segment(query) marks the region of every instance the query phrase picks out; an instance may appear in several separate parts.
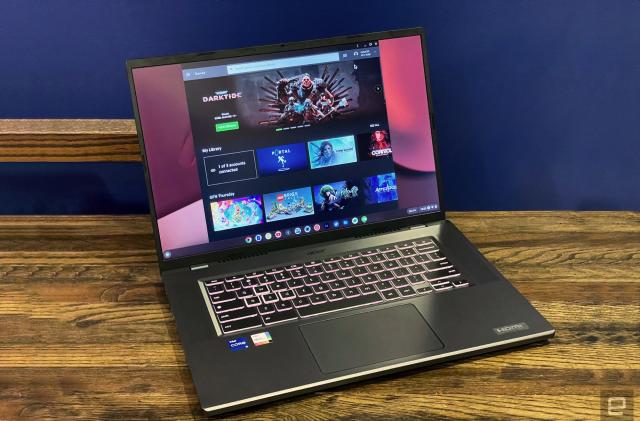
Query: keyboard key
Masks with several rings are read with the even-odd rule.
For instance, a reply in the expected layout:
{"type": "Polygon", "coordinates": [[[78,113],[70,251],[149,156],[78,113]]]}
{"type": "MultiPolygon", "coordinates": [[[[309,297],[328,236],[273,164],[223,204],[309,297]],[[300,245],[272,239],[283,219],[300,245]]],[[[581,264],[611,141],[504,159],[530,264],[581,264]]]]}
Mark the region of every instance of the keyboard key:
{"type": "Polygon", "coordinates": [[[420,283],[425,281],[425,280],[422,276],[418,275],[410,275],[404,278],[409,282],[409,283],[414,284],[420,283]]]}
{"type": "Polygon", "coordinates": [[[401,268],[394,270],[393,273],[395,277],[402,277],[410,275],[410,272],[405,268],[401,268]]]}
{"type": "Polygon", "coordinates": [[[282,312],[285,311],[290,310],[293,308],[292,305],[290,301],[277,301],[279,302],[275,303],[275,307],[278,312],[282,312]]]}
{"type": "Polygon", "coordinates": [[[224,283],[224,280],[222,279],[211,279],[204,281],[205,286],[219,285],[220,284],[224,283]]]}
{"type": "Polygon", "coordinates": [[[402,249],[401,252],[402,256],[407,257],[412,256],[417,254],[417,251],[412,248],[402,249]]]}
{"type": "Polygon", "coordinates": [[[419,274],[424,272],[425,271],[423,265],[417,264],[411,266],[409,266],[408,269],[411,273],[415,274],[419,274]]]}
{"type": "Polygon", "coordinates": [[[402,256],[398,250],[392,249],[394,250],[383,254],[387,260],[392,260],[400,258],[402,256]]]}
{"type": "Polygon", "coordinates": [[[365,267],[356,267],[350,270],[354,276],[359,276],[364,275],[368,273],[365,267]]]}
{"type": "Polygon", "coordinates": [[[321,282],[321,281],[320,277],[316,276],[311,276],[304,279],[304,281],[305,285],[310,286],[315,285],[321,282]]]}
{"type": "Polygon", "coordinates": [[[385,260],[384,256],[381,254],[375,254],[368,256],[372,263],[377,263],[381,262],[385,260]]]}
{"type": "Polygon", "coordinates": [[[221,303],[231,301],[235,301],[237,298],[234,292],[222,292],[221,293],[217,293],[210,295],[210,298],[213,303],[221,303]]]}
{"type": "Polygon", "coordinates": [[[469,282],[465,280],[452,280],[451,283],[453,286],[457,288],[469,286],[469,282]]]}
{"type": "Polygon", "coordinates": [[[338,279],[343,280],[352,277],[352,275],[350,271],[348,270],[340,270],[336,272],[335,273],[338,279]]]}
{"type": "Polygon", "coordinates": [[[360,291],[356,288],[355,287],[351,287],[344,290],[343,291],[344,296],[349,299],[360,295],[360,291]]]}
{"type": "Polygon", "coordinates": [[[424,264],[428,271],[436,271],[449,268],[453,266],[452,265],[448,260],[440,260],[442,261],[432,262],[428,262],[424,264]]]}
{"type": "Polygon", "coordinates": [[[294,289],[297,288],[302,287],[305,285],[303,280],[299,279],[293,279],[289,281],[288,280],[287,284],[290,289],[294,289]]]}
{"type": "Polygon", "coordinates": [[[357,258],[361,255],[360,254],[359,252],[355,252],[353,253],[348,253],[342,256],[342,260],[352,260],[357,258]]]}
{"type": "Polygon", "coordinates": [[[322,266],[315,266],[307,268],[306,269],[307,273],[310,275],[315,275],[323,273],[323,271],[322,266]]]}
{"type": "Polygon", "coordinates": [[[312,305],[316,305],[328,302],[326,297],[325,294],[318,294],[310,297],[310,301],[312,305]]]}
{"type": "Polygon", "coordinates": [[[290,320],[294,320],[298,318],[298,317],[295,311],[291,309],[284,311],[275,313],[261,316],[263,321],[265,325],[269,325],[290,320]]]}
{"type": "Polygon", "coordinates": [[[440,261],[445,259],[446,257],[439,251],[435,251],[427,254],[432,261],[440,261]]]}
{"type": "Polygon", "coordinates": [[[213,307],[214,311],[218,314],[239,309],[244,308],[244,304],[242,300],[239,300],[235,299],[237,300],[218,303],[214,304],[213,307]]]}
{"type": "Polygon", "coordinates": [[[244,279],[244,275],[240,274],[236,275],[234,275],[226,277],[225,280],[226,282],[239,281],[243,279],[244,279]]]}
{"type": "Polygon", "coordinates": [[[316,294],[317,293],[324,293],[329,291],[330,289],[328,285],[324,284],[321,284],[323,283],[312,286],[312,287],[316,294]]]}
{"type": "Polygon", "coordinates": [[[415,261],[418,263],[424,263],[430,261],[430,260],[427,254],[418,254],[414,256],[413,257],[414,261],[415,261]]]}
{"type": "Polygon", "coordinates": [[[395,246],[385,246],[377,249],[379,253],[384,253],[382,254],[389,252],[395,251],[395,246]]]}
{"type": "Polygon", "coordinates": [[[331,257],[323,259],[323,263],[333,263],[338,262],[342,259],[339,257],[331,257]]]}
{"type": "Polygon", "coordinates": [[[437,292],[439,292],[449,290],[453,288],[453,285],[449,282],[443,282],[445,283],[432,284],[432,288],[437,292]]]}
{"type": "Polygon", "coordinates": [[[360,251],[361,257],[365,257],[374,255],[378,254],[378,251],[375,249],[369,249],[371,250],[361,251],[361,253],[360,251]]]}
{"type": "Polygon", "coordinates": [[[376,275],[371,274],[368,274],[361,277],[358,277],[366,284],[372,284],[378,281],[378,277],[377,279],[376,275]]]}
{"type": "Polygon", "coordinates": [[[261,275],[261,276],[257,278],[261,286],[262,285],[268,285],[274,282],[274,281],[270,279],[267,275],[261,275]]]}
{"type": "Polygon", "coordinates": [[[381,272],[385,269],[384,268],[381,264],[377,263],[374,263],[368,266],[368,268],[369,272],[373,274],[380,272],[381,272]]]}
{"type": "Polygon", "coordinates": [[[263,315],[275,313],[275,306],[272,304],[263,304],[259,306],[258,305],[257,311],[258,309],[259,314],[263,315]]]}
{"type": "Polygon", "coordinates": [[[306,267],[308,268],[320,265],[322,262],[318,260],[312,260],[314,261],[309,261],[304,263],[304,267],[306,267]]]}
{"type": "Polygon", "coordinates": [[[262,304],[260,298],[258,297],[253,296],[246,299],[245,300],[245,305],[248,307],[256,307],[262,304]]]}
{"type": "Polygon", "coordinates": [[[262,326],[262,322],[259,316],[254,317],[231,321],[220,324],[222,329],[224,333],[230,333],[241,330],[256,327],[262,326]]]}
{"type": "Polygon", "coordinates": [[[309,296],[314,294],[314,292],[312,288],[307,286],[303,286],[305,287],[298,288],[296,291],[297,296],[300,297],[304,297],[309,296]]]}
{"type": "Polygon", "coordinates": [[[292,291],[290,290],[287,290],[279,292],[279,295],[281,300],[290,300],[296,297],[295,293],[292,291]]]}
{"type": "Polygon", "coordinates": [[[399,288],[400,287],[404,286],[409,285],[409,283],[406,278],[397,278],[399,279],[394,279],[392,282],[394,286],[399,288]]]}
{"type": "Polygon", "coordinates": [[[241,281],[241,284],[243,288],[250,288],[259,285],[259,281],[255,278],[249,278],[241,281]]]}
{"type": "Polygon", "coordinates": [[[383,292],[383,295],[385,299],[389,300],[393,300],[399,298],[401,298],[400,297],[399,293],[395,290],[394,289],[390,289],[383,292]]]}
{"type": "Polygon", "coordinates": [[[279,273],[269,274],[268,276],[271,280],[276,281],[285,281],[291,279],[291,278],[288,273],[284,272],[277,272],[279,273]]]}
{"type": "Polygon", "coordinates": [[[365,256],[361,256],[353,260],[355,262],[357,266],[364,266],[369,264],[370,263],[371,263],[370,259],[365,256]]]}
{"type": "Polygon", "coordinates": [[[278,298],[276,294],[274,293],[269,293],[262,296],[262,299],[265,304],[276,302],[278,301],[278,298]]]}
{"type": "Polygon", "coordinates": [[[258,295],[265,294],[269,293],[270,291],[268,287],[263,285],[261,285],[254,288],[254,294],[258,295]]]}
{"type": "Polygon", "coordinates": [[[265,273],[268,274],[273,274],[283,272],[284,268],[280,267],[278,268],[273,268],[265,270],[265,273]]]}
{"type": "Polygon", "coordinates": [[[359,288],[359,289],[362,295],[366,295],[371,294],[376,292],[376,290],[373,285],[364,285],[360,287],[359,288]]]}
{"type": "Polygon", "coordinates": [[[301,264],[293,264],[285,267],[285,270],[290,271],[298,270],[302,268],[304,266],[301,264]]]}
{"type": "Polygon", "coordinates": [[[355,287],[359,286],[363,284],[362,280],[356,277],[354,277],[349,279],[348,279],[344,282],[346,282],[347,286],[351,287],[355,287]]]}
{"type": "Polygon", "coordinates": [[[433,292],[433,291],[430,286],[426,286],[418,288],[417,287],[416,292],[419,294],[428,294],[433,292]]]}
{"type": "Polygon", "coordinates": [[[396,244],[395,247],[399,249],[413,248],[414,246],[415,245],[411,242],[403,242],[405,243],[396,244]]]}
{"type": "Polygon", "coordinates": [[[410,257],[404,257],[400,259],[398,259],[399,264],[404,267],[408,267],[414,265],[415,263],[415,261],[410,257]]]}
{"type": "Polygon", "coordinates": [[[412,287],[410,286],[405,286],[398,289],[398,291],[401,296],[405,297],[410,296],[412,296],[416,294],[412,287]]]}
{"type": "Polygon", "coordinates": [[[225,289],[228,291],[235,291],[240,289],[241,288],[241,284],[240,281],[232,281],[225,284],[225,289]]]}
{"type": "Polygon", "coordinates": [[[381,281],[376,284],[376,287],[379,289],[377,290],[383,291],[394,288],[390,281],[381,281]]]}
{"type": "Polygon", "coordinates": [[[344,298],[343,294],[339,291],[331,291],[327,293],[327,297],[329,300],[330,301],[336,301],[341,300],[344,298]]]}
{"type": "Polygon", "coordinates": [[[224,285],[222,284],[215,284],[206,287],[208,293],[211,294],[220,293],[225,291],[224,285]]]}
{"type": "Polygon", "coordinates": [[[283,281],[277,281],[279,282],[274,282],[271,286],[272,291],[276,292],[286,290],[289,288],[287,283],[283,281]]]}
{"type": "Polygon", "coordinates": [[[245,298],[253,296],[253,291],[250,289],[241,289],[236,292],[238,298],[245,298]]]}
{"type": "Polygon", "coordinates": [[[290,276],[295,279],[304,278],[307,274],[306,270],[302,269],[294,269],[289,272],[290,276]]]}
{"type": "Polygon", "coordinates": [[[262,276],[263,274],[264,276],[264,272],[260,271],[256,272],[253,272],[245,274],[245,278],[257,278],[262,276]]]}
{"type": "Polygon", "coordinates": [[[383,262],[383,266],[387,269],[396,269],[400,267],[400,264],[395,260],[390,260],[392,261],[387,261],[383,262]]]}
{"type": "Polygon", "coordinates": [[[325,272],[334,272],[340,270],[340,267],[338,263],[337,262],[335,263],[324,263],[322,266],[325,272]]]}
{"type": "Polygon", "coordinates": [[[390,280],[394,278],[394,276],[392,272],[388,270],[386,270],[377,274],[378,278],[381,280],[390,280]]]}
{"type": "Polygon", "coordinates": [[[300,298],[296,298],[292,300],[293,305],[297,308],[300,308],[305,307],[310,305],[310,302],[308,298],[306,297],[302,297],[300,298]]]}
{"type": "Polygon", "coordinates": [[[243,308],[241,309],[227,312],[216,315],[221,324],[222,323],[230,321],[253,317],[257,315],[256,309],[252,308],[243,308]]]}
{"type": "Polygon", "coordinates": [[[445,279],[456,277],[460,275],[455,268],[450,268],[442,270],[433,272],[425,272],[423,275],[430,281],[445,279]]]}
{"type": "Polygon", "coordinates": [[[320,314],[352,308],[375,303],[382,301],[381,295],[377,292],[373,294],[364,295],[349,299],[318,304],[299,309],[300,316],[304,318],[320,314]]]}
{"type": "Polygon", "coordinates": [[[320,275],[319,276],[322,282],[328,282],[333,281],[337,279],[337,275],[336,277],[335,273],[332,272],[330,273],[324,273],[320,275]]]}
{"type": "Polygon", "coordinates": [[[345,282],[341,280],[338,280],[330,282],[328,284],[332,291],[344,289],[347,287],[345,282]]]}
{"type": "Polygon", "coordinates": [[[431,252],[439,250],[438,249],[436,245],[432,243],[431,243],[427,245],[421,245],[416,247],[416,250],[420,253],[426,253],[431,252]]]}
{"type": "Polygon", "coordinates": [[[356,264],[354,260],[344,260],[339,262],[339,267],[340,265],[341,269],[350,269],[356,267],[356,264]]]}

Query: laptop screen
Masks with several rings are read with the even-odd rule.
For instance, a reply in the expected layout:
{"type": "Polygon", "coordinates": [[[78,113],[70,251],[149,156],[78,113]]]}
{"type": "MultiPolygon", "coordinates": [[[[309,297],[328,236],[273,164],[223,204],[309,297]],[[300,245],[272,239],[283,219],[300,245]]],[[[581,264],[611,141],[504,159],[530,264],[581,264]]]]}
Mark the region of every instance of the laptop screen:
{"type": "Polygon", "coordinates": [[[165,260],[306,236],[420,214],[439,211],[438,194],[420,35],[233,58],[136,68],[132,72],[162,252],[165,260]]]}

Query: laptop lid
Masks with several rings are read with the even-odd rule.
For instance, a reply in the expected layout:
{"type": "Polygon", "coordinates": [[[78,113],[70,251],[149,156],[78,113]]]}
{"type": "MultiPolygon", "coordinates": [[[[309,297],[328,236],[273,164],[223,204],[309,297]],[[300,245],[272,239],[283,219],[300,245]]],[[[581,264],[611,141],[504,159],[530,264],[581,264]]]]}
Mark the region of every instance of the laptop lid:
{"type": "Polygon", "coordinates": [[[364,35],[163,58],[135,60],[127,62],[138,134],[140,139],[160,267],[166,269],[307,244],[429,222],[444,218],[441,197],[424,35],[421,28],[364,35]]]}

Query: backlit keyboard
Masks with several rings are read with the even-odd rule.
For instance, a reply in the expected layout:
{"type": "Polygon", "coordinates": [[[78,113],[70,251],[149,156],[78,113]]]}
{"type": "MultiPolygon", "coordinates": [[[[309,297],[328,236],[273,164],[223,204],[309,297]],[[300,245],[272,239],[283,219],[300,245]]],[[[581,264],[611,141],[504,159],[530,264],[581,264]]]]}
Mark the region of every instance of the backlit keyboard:
{"type": "Polygon", "coordinates": [[[367,249],[339,256],[220,278],[202,280],[223,335],[297,319],[304,319],[326,313],[426,294],[438,293],[469,286],[469,282],[461,278],[460,274],[442,253],[431,237],[412,241],[401,242],[381,247],[367,249]]]}

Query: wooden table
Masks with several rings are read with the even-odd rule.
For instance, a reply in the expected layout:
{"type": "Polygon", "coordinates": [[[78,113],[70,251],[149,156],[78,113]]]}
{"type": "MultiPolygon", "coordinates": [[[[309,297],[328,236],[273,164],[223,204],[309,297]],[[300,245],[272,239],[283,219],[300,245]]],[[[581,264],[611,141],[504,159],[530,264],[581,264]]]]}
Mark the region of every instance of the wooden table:
{"type": "MultiPolygon", "coordinates": [[[[557,328],[557,336],[546,345],[528,347],[359,383],[232,414],[230,418],[299,419],[480,418],[598,418],[602,392],[625,395],[635,391],[636,416],[640,417],[640,212],[480,212],[450,214],[451,218],[482,251],[557,328]]],[[[202,416],[158,272],[148,216],[0,217],[0,420],[22,417],[68,419],[194,419],[202,416]]]]}

